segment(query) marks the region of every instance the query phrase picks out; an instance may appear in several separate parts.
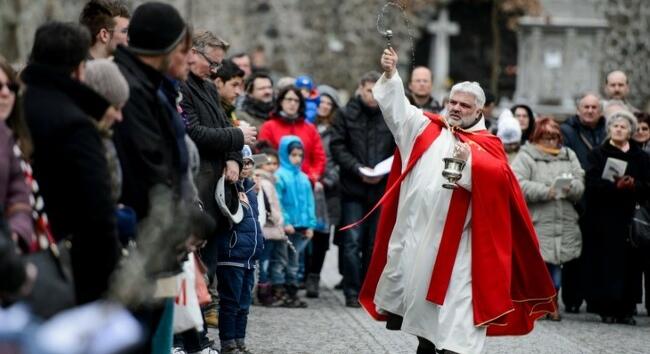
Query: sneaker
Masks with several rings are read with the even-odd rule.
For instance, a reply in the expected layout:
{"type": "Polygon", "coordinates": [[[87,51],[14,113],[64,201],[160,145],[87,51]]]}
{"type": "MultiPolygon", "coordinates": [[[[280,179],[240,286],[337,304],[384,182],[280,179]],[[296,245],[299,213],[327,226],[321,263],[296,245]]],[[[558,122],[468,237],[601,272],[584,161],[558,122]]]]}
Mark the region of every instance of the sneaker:
{"type": "Polygon", "coordinates": [[[217,309],[213,307],[209,309],[204,312],[204,319],[207,326],[211,328],[218,328],[218,314],[217,309]]]}
{"type": "Polygon", "coordinates": [[[253,352],[244,345],[245,346],[238,346],[239,353],[242,354],[254,354],[254,352],[253,352]]]}
{"type": "Polygon", "coordinates": [[[239,349],[236,345],[232,345],[221,349],[221,354],[242,354],[239,349]]]}
{"type": "Polygon", "coordinates": [[[191,354],[219,354],[219,351],[210,347],[208,347],[198,352],[192,353],[188,353],[191,354]]]}
{"type": "Polygon", "coordinates": [[[284,300],[280,305],[281,307],[292,308],[307,308],[308,304],[305,302],[301,300],[296,296],[294,297],[286,296],[284,300]]]}

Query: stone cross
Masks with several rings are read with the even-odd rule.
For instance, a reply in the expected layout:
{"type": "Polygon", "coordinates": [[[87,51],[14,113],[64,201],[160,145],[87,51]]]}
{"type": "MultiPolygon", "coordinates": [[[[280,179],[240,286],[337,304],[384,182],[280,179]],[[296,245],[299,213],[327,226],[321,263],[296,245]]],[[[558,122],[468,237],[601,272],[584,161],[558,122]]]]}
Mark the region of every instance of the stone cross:
{"type": "Polygon", "coordinates": [[[439,96],[444,93],[445,87],[445,83],[447,79],[449,71],[449,37],[459,34],[460,30],[457,23],[449,21],[448,11],[446,8],[442,8],[439,13],[438,20],[430,22],[427,27],[428,32],[435,35],[432,40],[429,58],[430,58],[429,67],[433,69],[434,81],[433,85],[436,98],[440,98],[439,96]]]}

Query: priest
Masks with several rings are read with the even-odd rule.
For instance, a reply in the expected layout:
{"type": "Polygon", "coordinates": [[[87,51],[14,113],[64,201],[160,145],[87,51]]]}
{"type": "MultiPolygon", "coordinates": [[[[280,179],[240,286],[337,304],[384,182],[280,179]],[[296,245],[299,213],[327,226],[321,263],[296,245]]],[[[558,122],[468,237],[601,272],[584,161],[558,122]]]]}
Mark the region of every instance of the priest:
{"type": "Polygon", "coordinates": [[[538,242],[518,182],[510,169],[501,141],[487,132],[481,110],[485,101],[485,94],[477,82],[462,82],[452,87],[445,117],[425,112],[408,103],[402,81],[396,71],[398,56],[392,48],[386,48],[380,60],[384,73],[372,90],[398,146],[385,194],[376,207],[383,206],[369,270],[360,293],[360,303],[370,315],[379,320],[387,320],[387,329],[399,329],[417,336],[419,341],[418,353],[434,353],[444,351],[454,353],[481,353],[487,335],[521,335],[531,332],[535,319],[554,310],[556,293],[540,253],[538,242]],[[441,186],[448,181],[442,176],[443,158],[464,150],[467,161],[456,189],[446,189],[441,186]]]}

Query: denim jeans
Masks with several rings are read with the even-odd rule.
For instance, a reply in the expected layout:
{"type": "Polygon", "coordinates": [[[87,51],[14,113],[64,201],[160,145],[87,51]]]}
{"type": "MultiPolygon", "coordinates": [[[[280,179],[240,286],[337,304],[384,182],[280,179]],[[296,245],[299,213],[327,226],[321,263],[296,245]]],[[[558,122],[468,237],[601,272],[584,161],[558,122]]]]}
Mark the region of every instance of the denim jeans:
{"type": "Polygon", "coordinates": [[[255,270],[231,266],[218,266],[216,272],[218,282],[217,287],[219,294],[219,337],[222,343],[227,341],[238,340],[243,340],[246,334],[247,318],[252,299],[252,292],[255,270]]]}
{"type": "Polygon", "coordinates": [[[286,269],[286,284],[291,285],[298,286],[299,281],[298,276],[298,272],[300,264],[300,255],[304,253],[309,241],[303,233],[297,231],[293,234],[288,236],[291,243],[293,247],[289,247],[288,254],[288,261],[286,269]]]}
{"type": "MultiPolygon", "coordinates": [[[[373,248],[377,224],[380,212],[376,211],[362,224],[343,232],[340,236],[343,247],[343,289],[346,297],[357,297],[366,273],[372,252],[373,248]]],[[[342,218],[341,225],[349,225],[359,220],[369,211],[372,206],[357,201],[343,200],[341,212],[342,218]]]]}
{"type": "Polygon", "coordinates": [[[285,269],[288,263],[287,244],[286,240],[265,240],[264,249],[260,260],[259,283],[270,283],[276,285],[285,283],[285,269]]]}
{"type": "Polygon", "coordinates": [[[562,282],[562,266],[549,263],[546,263],[546,265],[554,285],[556,291],[560,289],[562,282]]]}

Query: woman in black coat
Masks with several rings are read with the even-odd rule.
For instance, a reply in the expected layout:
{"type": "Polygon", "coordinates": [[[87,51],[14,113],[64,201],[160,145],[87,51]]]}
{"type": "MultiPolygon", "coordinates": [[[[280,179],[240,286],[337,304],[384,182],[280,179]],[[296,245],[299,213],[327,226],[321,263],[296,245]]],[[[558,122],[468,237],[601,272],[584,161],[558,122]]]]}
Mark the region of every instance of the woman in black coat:
{"type": "Polygon", "coordinates": [[[610,323],[636,324],[633,315],[639,298],[640,284],[640,252],[629,243],[630,225],[636,204],[647,200],[650,192],[650,157],[637,144],[630,140],[632,134],[636,129],[637,122],[634,116],[627,112],[618,112],[608,118],[608,138],[605,143],[590,153],[586,170],[586,197],[585,234],[583,240],[583,249],[585,292],[589,311],[599,314],[603,322],[610,323]],[[622,160],[626,163],[625,171],[608,180],[602,175],[608,161],[622,160]]]}

